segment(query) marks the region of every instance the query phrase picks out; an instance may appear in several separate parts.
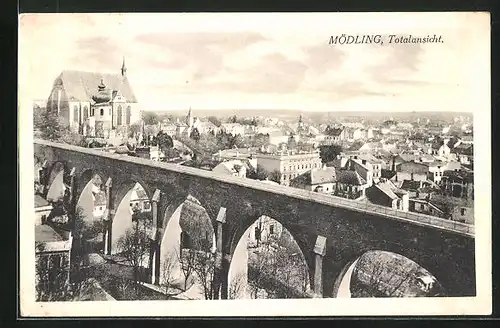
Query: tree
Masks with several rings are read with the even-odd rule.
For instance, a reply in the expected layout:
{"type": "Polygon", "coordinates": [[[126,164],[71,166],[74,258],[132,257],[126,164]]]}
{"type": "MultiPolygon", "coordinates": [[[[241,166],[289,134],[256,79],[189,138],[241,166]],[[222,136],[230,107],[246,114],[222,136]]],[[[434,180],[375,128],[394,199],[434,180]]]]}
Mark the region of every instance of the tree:
{"type": "Polygon", "coordinates": [[[195,252],[194,265],[193,269],[196,275],[197,281],[201,284],[204,294],[204,299],[208,300],[213,298],[213,287],[215,271],[215,256],[210,251],[207,247],[203,247],[204,249],[200,251],[195,252]]]}
{"type": "Polygon", "coordinates": [[[228,291],[228,298],[231,299],[238,299],[244,293],[246,286],[245,282],[246,278],[244,273],[239,273],[234,276],[230,282],[229,288],[228,291]]]}
{"type": "Polygon", "coordinates": [[[192,131],[190,135],[190,138],[196,141],[197,143],[200,139],[200,134],[199,130],[195,127],[192,131]]]}
{"type": "Polygon", "coordinates": [[[184,276],[184,291],[186,291],[187,290],[188,282],[192,276],[192,275],[194,271],[196,256],[196,251],[191,249],[181,249],[180,253],[176,253],[179,261],[181,265],[181,270],[184,276]]]}
{"type": "Polygon", "coordinates": [[[229,123],[236,123],[237,121],[237,116],[235,115],[229,118],[229,123]]]}
{"type": "Polygon", "coordinates": [[[174,280],[172,274],[174,273],[175,265],[175,256],[172,252],[168,252],[166,256],[164,257],[164,261],[161,267],[161,270],[160,285],[163,289],[165,294],[169,294],[170,289],[174,280]]]}
{"type": "Polygon", "coordinates": [[[270,181],[274,181],[275,182],[280,183],[281,179],[281,173],[277,170],[273,170],[273,171],[269,173],[268,178],[270,181]]]}
{"type": "Polygon", "coordinates": [[[264,180],[269,176],[269,172],[261,165],[259,164],[258,163],[256,168],[255,168],[252,166],[250,166],[250,168],[247,174],[247,177],[251,179],[260,180],[264,180]]]}
{"type": "Polygon", "coordinates": [[[173,139],[167,134],[162,131],[159,131],[155,138],[155,142],[163,153],[165,154],[169,151],[168,150],[173,148],[173,139]]]}
{"type": "Polygon", "coordinates": [[[144,112],[142,116],[142,118],[145,124],[148,125],[154,125],[158,124],[159,120],[158,116],[156,113],[152,112],[144,112]]]}
{"type": "Polygon", "coordinates": [[[131,137],[137,136],[142,130],[142,125],[137,123],[133,123],[135,124],[130,125],[128,131],[128,136],[131,137]]]}
{"type": "Polygon", "coordinates": [[[127,230],[124,235],[117,242],[117,247],[121,250],[121,254],[133,269],[133,280],[137,289],[137,283],[139,280],[140,271],[144,263],[144,257],[149,254],[150,246],[150,239],[149,234],[152,222],[152,219],[149,213],[145,213],[135,210],[131,220],[134,222],[133,228],[127,230]]]}
{"type": "Polygon", "coordinates": [[[324,163],[330,162],[336,159],[338,155],[342,152],[342,147],[339,145],[323,145],[319,147],[320,149],[320,156],[323,164],[324,163]]]}
{"type": "Polygon", "coordinates": [[[64,128],[60,118],[55,111],[46,110],[42,112],[38,128],[41,130],[41,135],[43,139],[54,141],[58,141],[62,136],[62,132],[64,128]]]}
{"type": "Polygon", "coordinates": [[[33,108],[33,125],[35,129],[40,128],[42,123],[42,119],[44,112],[48,111],[47,110],[46,108],[43,108],[37,105],[34,105],[33,108]]]}
{"type": "Polygon", "coordinates": [[[216,126],[219,127],[221,126],[221,122],[217,117],[213,116],[209,116],[207,119],[208,121],[212,123],[216,126]]]}

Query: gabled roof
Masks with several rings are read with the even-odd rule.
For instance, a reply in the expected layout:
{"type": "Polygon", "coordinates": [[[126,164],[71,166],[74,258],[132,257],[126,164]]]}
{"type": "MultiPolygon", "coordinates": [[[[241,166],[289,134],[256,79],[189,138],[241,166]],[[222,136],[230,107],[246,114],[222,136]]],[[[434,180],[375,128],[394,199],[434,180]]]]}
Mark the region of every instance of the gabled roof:
{"type": "Polygon", "coordinates": [[[294,179],[292,181],[296,183],[302,183],[306,185],[314,185],[326,183],[331,183],[336,181],[336,171],[334,167],[327,167],[321,168],[313,169],[298,176],[294,179]]]}
{"type": "Polygon", "coordinates": [[[53,228],[48,225],[36,225],[35,228],[35,241],[38,242],[46,242],[59,241],[63,241],[64,239],[61,235],[56,232],[53,228]]]}
{"type": "Polygon", "coordinates": [[[48,206],[50,205],[50,203],[42,197],[40,195],[36,194],[34,195],[35,207],[36,208],[48,206]]]}
{"type": "Polygon", "coordinates": [[[325,131],[324,134],[330,136],[340,136],[344,128],[332,128],[329,126],[328,126],[325,131]]]}
{"type": "Polygon", "coordinates": [[[340,182],[341,183],[353,185],[363,185],[367,182],[355,171],[347,170],[338,170],[336,173],[336,181],[340,182]]]}
{"type": "Polygon", "coordinates": [[[106,205],[106,196],[104,192],[101,192],[97,193],[93,193],[94,201],[94,206],[97,206],[106,205]]]}
{"type": "Polygon", "coordinates": [[[83,101],[92,101],[92,96],[98,92],[98,86],[102,80],[106,88],[116,91],[120,91],[121,95],[126,98],[126,100],[133,103],[138,102],[129,83],[128,79],[120,74],[110,74],[94,72],[90,72],[71,70],[64,70],[59,76],[64,87],[68,100],[83,101]]]}

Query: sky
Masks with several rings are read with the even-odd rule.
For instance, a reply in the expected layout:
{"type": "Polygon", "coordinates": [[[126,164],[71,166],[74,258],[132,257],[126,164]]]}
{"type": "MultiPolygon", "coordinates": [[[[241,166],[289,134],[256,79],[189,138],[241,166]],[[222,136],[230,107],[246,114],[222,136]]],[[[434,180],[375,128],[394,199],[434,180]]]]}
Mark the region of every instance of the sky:
{"type": "Polygon", "coordinates": [[[473,111],[476,98],[480,96],[480,88],[489,87],[489,16],[479,13],[382,13],[366,14],[331,13],[327,14],[33,14],[20,16],[20,85],[32,99],[46,99],[57,76],[65,69],[118,73],[125,56],[127,74],[143,110],[194,109],[299,109],[305,111],[473,111]],[[442,35],[443,43],[411,44],[389,44],[386,38],[384,44],[328,45],[330,36],[343,35],[384,35],[412,36],[442,35]]]}

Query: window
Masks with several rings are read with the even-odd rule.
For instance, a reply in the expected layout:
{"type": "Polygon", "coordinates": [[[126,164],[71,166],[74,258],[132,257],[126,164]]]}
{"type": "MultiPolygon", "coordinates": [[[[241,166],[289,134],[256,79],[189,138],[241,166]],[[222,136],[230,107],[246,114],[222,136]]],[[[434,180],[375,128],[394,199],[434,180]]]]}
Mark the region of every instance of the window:
{"type": "Polygon", "coordinates": [[[420,204],[420,209],[423,210],[424,210],[424,204],[420,204]]]}
{"type": "Polygon", "coordinates": [[[104,108],[101,108],[100,111],[100,116],[104,116],[104,108]]]}
{"type": "Polygon", "coordinates": [[[149,201],[145,201],[143,206],[145,210],[146,210],[150,209],[151,205],[149,201]]]}
{"type": "Polygon", "coordinates": [[[269,227],[269,231],[271,235],[274,234],[274,225],[270,225],[269,227]]]}
{"type": "Polygon", "coordinates": [[[464,216],[466,212],[466,209],[465,208],[461,208],[461,215],[464,216]]]}
{"type": "Polygon", "coordinates": [[[73,118],[74,122],[79,122],[79,109],[77,105],[75,105],[74,108],[73,118]]]}
{"type": "Polygon", "coordinates": [[[118,126],[122,125],[122,108],[120,104],[117,109],[117,124],[118,126]]]}
{"type": "Polygon", "coordinates": [[[286,180],[287,179],[287,175],[285,173],[283,176],[283,180],[286,180]]]}
{"type": "Polygon", "coordinates": [[[126,124],[129,125],[130,125],[131,117],[131,106],[129,106],[127,107],[126,116],[126,124]]]}
{"type": "Polygon", "coordinates": [[[110,117],[112,114],[112,110],[113,109],[109,108],[109,112],[108,110],[110,117]]]}
{"type": "Polygon", "coordinates": [[[42,215],[41,219],[41,223],[44,224],[45,224],[46,220],[46,215],[42,215]]]}
{"type": "Polygon", "coordinates": [[[93,117],[95,114],[95,110],[96,109],[92,108],[91,109],[90,117],[91,115],[93,117]]]}
{"type": "Polygon", "coordinates": [[[88,108],[87,106],[84,106],[83,111],[83,120],[86,120],[87,119],[89,115],[88,108]]]}

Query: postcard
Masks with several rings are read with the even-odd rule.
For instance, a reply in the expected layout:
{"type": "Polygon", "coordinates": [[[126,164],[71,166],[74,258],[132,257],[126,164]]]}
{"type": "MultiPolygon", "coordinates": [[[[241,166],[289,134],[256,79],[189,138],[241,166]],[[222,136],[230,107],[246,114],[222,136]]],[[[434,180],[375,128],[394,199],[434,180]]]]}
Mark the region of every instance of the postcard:
{"type": "Polygon", "coordinates": [[[313,316],[470,315],[491,314],[492,291],[491,258],[490,14],[486,12],[420,13],[128,13],[22,14],[19,18],[19,250],[20,314],[25,317],[126,317],[313,316]]]}

